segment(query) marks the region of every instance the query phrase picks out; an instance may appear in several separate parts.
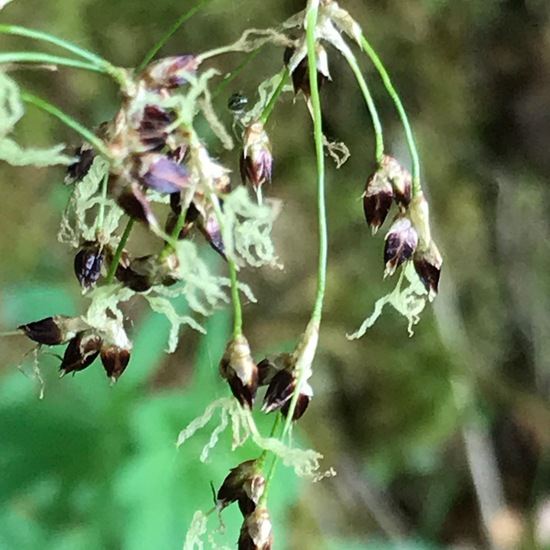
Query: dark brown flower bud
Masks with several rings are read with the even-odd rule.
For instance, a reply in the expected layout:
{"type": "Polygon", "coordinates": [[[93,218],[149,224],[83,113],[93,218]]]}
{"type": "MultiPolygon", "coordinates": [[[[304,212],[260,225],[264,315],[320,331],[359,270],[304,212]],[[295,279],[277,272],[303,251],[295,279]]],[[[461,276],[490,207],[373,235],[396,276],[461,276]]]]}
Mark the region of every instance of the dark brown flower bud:
{"type": "Polygon", "coordinates": [[[165,146],[168,135],[167,132],[168,126],[174,122],[176,116],[173,112],[156,105],[146,105],[143,110],[142,117],[139,124],[138,132],[141,143],[145,146],[147,150],[152,150],[161,151],[165,146]]]}
{"type": "Polygon", "coordinates": [[[163,193],[174,193],[180,191],[189,184],[190,173],[186,166],[175,161],[160,153],[151,152],[140,155],[135,155],[132,173],[135,178],[146,186],[163,193]]]}
{"type": "Polygon", "coordinates": [[[415,269],[420,279],[428,292],[428,296],[429,300],[433,300],[438,292],[438,287],[443,259],[435,243],[432,240],[429,246],[425,248],[418,248],[413,255],[413,260],[415,269]]]}
{"type": "Polygon", "coordinates": [[[390,182],[379,170],[371,175],[367,181],[363,198],[363,207],[366,220],[372,231],[373,236],[377,231],[384,222],[391,207],[393,198],[393,190],[390,182]]]}
{"type": "Polygon", "coordinates": [[[225,260],[227,259],[225,255],[225,247],[223,241],[221,229],[216,216],[212,211],[203,222],[198,225],[200,231],[205,237],[212,248],[225,260]]]}
{"type": "Polygon", "coordinates": [[[252,408],[255,398],[258,385],[258,369],[252,358],[249,345],[247,339],[241,335],[230,341],[220,362],[219,367],[221,376],[227,380],[233,394],[243,407],[252,408]]]}
{"type": "MultiPolygon", "coordinates": [[[[295,95],[301,90],[308,99],[311,95],[311,89],[309,77],[308,62],[306,55],[298,64],[292,73],[292,78],[295,95]]],[[[317,79],[319,88],[323,85],[325,81],[331,79],[328,67],[328,57],[325,48],[318,43],[316,50],[317,50],[317,79]]],[[[285,65],[289,64],[295,51],[291,46],[285,49],[284,58],[285,65]]]]}
{"type": "MultiPolygon", "coordinates": [[[[296,388],[297,381],[294,372],[284,369],[276,373],[273,377],[268,387],[264,400],[262,411],[268,413],[275,411],[280,409],[282,414],[286,417],[288,413],[293,394],[296,388]]],[[[292,420],[297,421],[305,412],[313,395],[313,391],[308,381],[303,381],[292,420]]]]}
{"type": "Polygon", "coordinates": [[[60,370],[63,376],[69,373],[83,370],[92,364],[99,354],[103,341],[93,330],[86,330],[77,334],[69,343],[65,351],[62,362],[60,366],[60,370]]]}
{"type": "Polygon", "coordinates": [[[114,345],[103,346],[101,350],[101,360],[107,375],[113,383],[117,381],[120,376],[122,375],[128,364],[130,359],[130,350],[125,348],[114,345]]]}
{"type": "Polygon", "coordinates": [[[87,174],[91,166],[96,155],[94,149],[87,143],[85,143],[74,150],[75,161],[67,167],[67,172],[65,178],[65,184],[72,184],[81,181],[87,174]]]}
{"type": "Polygon", "coordinates": [[[280,354],[264,359],[258,363],[259,382],[259,386],[269,385],[275,374],[284,369],[291,371],[294,368],[295,360],[292,353],[281,353],[280,354]]]}
{"type": "Polygon", "coordinates": [[[245,517],[253,512],[265,488],[265,479],[262,474],[258,469],[255,460],[250,460],[240,464],[231,470],[229,475],[225,479],[217,494],[217,505],[219,510],[238,500],[239,508],[245,517]]]}
{"type": "Polygon", "coordinates": [[[100,276],[103,263],[103,249],[101,244],[97,242],[88,241],[81,246],[74,259],[74,272],[82,288],[88,289],[96,283],[100,276]]]}
{"type": "Polygon", "coordinates": [[[133,183],[129,186],[126,186],[115,189],[114,195],[117,203],[125,212],[130,218],[144,223],[148,226],[158,226],[158,222],[155,216],[150,203],[146,196],[137,183],[133,183]]]}
{"type": "Polygon", "coordinates": [[[142,257],[130,259],[127,255],[118,267],[115,274],[117,279],[127,287],[137,292],[144,292],[148,290],[153,286],[158,285],[170,286],[177,281],[173,274],[177,267],[177,257],[175,254],[166,257],[162,261],[155,255],[147,255],[142,257]]]}
{"type": "Polygon", "coordinates": [[[238,542],[238,550],[271,550],[273,542],[272,526],[268,510],[264,507],[257,507],[254,512],[246,517],[242,526],[238,542]]]}
{"type": "Polygon", "coordinates": [[[198,62],[195,56],[191,55],[182,55],[163,58],[148,65],[138,78],[144,82],[150,89],[175,88],[181,86],[188,82],[189,76],[195,74],[198,67],[198,62]]]}
{"type": "Polygon", "coordinates": [[[381,164],[381,168],[384,174],[390,182],[393,189],[393,196],[397,204],[401,206],[406,207],[410,204],[411,200],[412,178],[411,174],[394,158],[388,155],[384,155],[381,164]]]}
{"type": "Polygon", "coordinates": [[[66,343],[75,337],[77,333],[86,327],[79,317],[70,317],[59,315],[22,325],[18,327],[28,338],[40,344],[47,345],[57,345],[66,343]]]}
{"type": "Polygon", "coordinates": [[[404,216],[398,216],[394,221],[385,238],[384,259],[385,265],[384,278],[393,275],[397,268],[410,258],[413,254],[418,244],[418,235],[409,218],[404,216]]]}
{"type": "Polygon", "coordinates": [[[266,182],[270,182],[272,174],[272,158],[271,145],[268,137],[261,122],[254,122],[245,130],[244,137],[244,147],[240,159],[240,170],[243,183],[249,181],[257,188],[266,182]]]}

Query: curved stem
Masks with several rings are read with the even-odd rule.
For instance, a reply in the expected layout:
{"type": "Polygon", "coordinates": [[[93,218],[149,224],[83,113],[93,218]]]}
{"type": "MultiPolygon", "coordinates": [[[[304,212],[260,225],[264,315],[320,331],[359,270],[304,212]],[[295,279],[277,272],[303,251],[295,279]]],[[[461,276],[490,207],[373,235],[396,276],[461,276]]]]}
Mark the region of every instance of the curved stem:
{"type": "Polygon", "coordinates": [[[107,74],[107,71],[103,68],[88,62],[59,56],[47,54],[40,52],[8,52],[6,53],[0,53],[0,64],[17,63],[36,63],[60,66],[64,66],[73,68],[84,69],[89,71],[107,74]]]}
{"type": "Polygon", "coordinates": [[[134,224],[134,219],[130,218],[126,226],[120,241],[114,254],[113,259],[108,272],[106,279],[106,283],[107,285],[112,283],[123,251],[126,245],[130,235],[132,229],[134,224]]]}
{"type": "Polygon", "coordinates": [[[380,162],[384,153],[384,149],[383,132],[382,127],[376,107],[367,84],[354,56],[351,52],[343,51],[342,53],[355,76],[358,84],[361,90],[369,111],[373,125],[375,136],[375,152],[377,161],[380,162]]]}
{"type": "Polygon", "coordinates": [[[20,95],[22,100],[25,102],[33,105],[54,116],[66,125],[78,133],[89,143],[104,157],[108,160],[112,160],[112,156],[110,152],[105,146],[102,140],[97,137],[94,133],[71,117],[53,105],[41,98],[27,92],[21,91],[20,95]]]}
{"type": "Polygon", "coordinates": [[[158,52],[179,28],[189,19],[198,12],[205,6],[213,0],[203,0],[180,17],[164,34],[154,45],[148,52],[136,70],[137,72],[141,72],[148,65],[158,52]]]}
{"type": "Polygon", "coordinates": [[[375,66],[379,73],[387,91],[395,105],[404,128],[406,138],[412,162],[413,190],[412,188],[413,197],[422,192],[420,182],[420,168],[419,157],[415,142],[413,133],[407,115],[400,98],[392,83],[387,70],[375,51],[367,40],[363,34],[361,37],[361,45],[375,66]]]}
{"type": "Polygon", "coordinates": [[[283,90],[285,84],[289,75],[289,71],[286,66],[281,73],[280,81],[277,87],[274,91],[268,103],[259,118],[259,122],[265,124],[271,113],[277,101],[283,90]]]}

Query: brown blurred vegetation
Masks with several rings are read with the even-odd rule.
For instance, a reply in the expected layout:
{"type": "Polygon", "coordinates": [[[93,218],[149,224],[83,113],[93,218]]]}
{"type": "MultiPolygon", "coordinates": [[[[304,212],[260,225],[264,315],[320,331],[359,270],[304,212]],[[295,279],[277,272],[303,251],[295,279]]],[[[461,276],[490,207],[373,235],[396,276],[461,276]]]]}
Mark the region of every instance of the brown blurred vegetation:
{"type": "MultiPolygon", "coordinates": [[[[550,498],[549,308],[550,54],[550,4],[542,1],[340,1],[358,20],[388,67],[411,118],[420,150],[424,183],[430,199],[435,234],[445,259],[439,298],[424,313],[412,339],[407,336],[405,321],[390,311],[358,342],[345,339],[370,312],[375,300],[394,286],[382,280],[382,238],[371,238],[362,215],[360,196],[374,160],[374,142],[367,110],[350,71],[334,51],[329,52],[333,81],[321,91],[327,135],[347,143],[352,157],[342,168],[328,171],[328,213],[330,229],[329,288],[313,385],[317,395],[301,426],[312,446],[323,452],[340,475],[316,485],[305,485],[300,499],[288,514],[294,548],[313,548],[336,535],[366,541],[375,535],[392,541],[413,537],[444,545],[483,548],[534,548],[541,507],[550,498]]],[[[276,230],[276,240],[285,268],[282,272],[263,269],[245,276],[255,290],[260,304],[245,307],[245,325],[254,349],[276,351],[296,340],[303,329],[314,294],[316,270],[314,164],[310,122],[303,102],[286,96],[268,122],[275,155],[274,182],[266,192],[283,200],[285,206],[276,230]]],[[[52,282],[73,285],[70,253],[54,240],[66,193],[60,171],[0,167],[0,279],[3,287],[17,283],[52,282]]],[[[167,0],[160,6],[141,0],[122,2],[114,0],[42,2],[17,0],[1,14],[4,20],[47,30],[86,46],[122,66],[134,66],[171,22],[193,4],[167,0]]],[[[179,32],[163,50],[163,54],[198,51],[233,41],[244,28],[272,26],[303,7],[297,0],[266,3],[232,0],[214,2],[179,32]]],[[[19,80],[90,127],[109,117],[116,108],[116,90],[99,76],[65,70],[55,73],[20,72],[19,80]]],[[[388,150],[407,164],[406,147],[396,113],[370,63],[361,62],[383,118],[388,150]]],[[[31,108],[17,132],[22,143],[78,142],[72,132],[31,108]]],[[[239,90],[253,97],[256,86],[280,67],[283,52],[267,47],[219,101],[222,111],[229,94],[239,90]]],[[[184,345],[157,370],[163,374],[188,364],[184,345]]],[[[240,56],[230,55],[217,62],[224,73],[239,64],[240,56]]],[[[26,49],[29,45],[14,37],[1,43],[26,49]]],[[[185,385],[185,373],[171,373],[171,383],[185,385]]]]}

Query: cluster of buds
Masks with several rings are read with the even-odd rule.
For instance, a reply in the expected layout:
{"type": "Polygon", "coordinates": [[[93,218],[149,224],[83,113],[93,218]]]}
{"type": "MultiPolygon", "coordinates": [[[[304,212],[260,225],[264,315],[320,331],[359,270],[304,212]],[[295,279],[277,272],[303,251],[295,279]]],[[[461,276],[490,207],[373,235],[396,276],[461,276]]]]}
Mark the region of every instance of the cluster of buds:
{"type": "Polygon", "coordinates": [[[241,529],[238,544],[238,550],[270,550],[273,542],[272,527],[269,513],[266,507],[259,503],[265,488],[265,479],[256,460],[248,460],[233,468],[223,482],[216,496],[218,510],[222,510],[233,502],[237,502],[244,519],[241,529]]]}
{"type": "Polygon", "coordinates": [[[398,211],[385,238],[384,259],[385,266],[384,277],[393,275],[398,268],[407,261],[412,259],[416,271],[428,293],[429,298],[433,299],[437,293],[442,261],[441,254],[432,238],[429,223],[429,205],[423,193],[412,196],[412,176],[394,157],[384,155],[376,172],[368,178],[363,196],[363,206],[366,220],[374,235],[385,221],[393,203],[397,205],[398,211]]]}
{"type": "Polygon", "coordinates": [[[129,363],[132,344],[126,337],[125,333],[119,334],[117,342],[110,336],[90,327],[79,317],[70,317],[59,315],[46,318],[20,326],[18,329],[30,339],[40,345],[54,346],[68,344],[61,360],[60,371],[62,376],[84,370],[92,364],[99,356],[108,377],[114,382],[121,376],[129,363]]]}
{"type": "MultiPolygon", "coordinates": [[[[220,374],[228,383],[233,394],[244,408],[252,409],[255,401],[258,387],[267,386],[262,407],[262,412],[269,413],[280,410],[283,416],[287,417],[292,397],[297,387],[297,354],[283,353],[270,359],[266,358],[256,364],[253,359],[247,339],[241,335],[229,342],[219,365],[220,374]]],[[[306,411],[313,395],[313,391],[308,381],[304,380],[301,385],[296,406],[292,418],[293,422],[300,419],[306,411]]]]}

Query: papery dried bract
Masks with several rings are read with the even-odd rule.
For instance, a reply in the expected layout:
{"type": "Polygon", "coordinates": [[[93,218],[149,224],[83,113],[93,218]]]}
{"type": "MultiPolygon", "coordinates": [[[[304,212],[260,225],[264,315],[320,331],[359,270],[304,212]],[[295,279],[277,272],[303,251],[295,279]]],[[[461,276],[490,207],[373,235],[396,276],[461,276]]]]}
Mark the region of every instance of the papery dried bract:
{"type": "Polygon", "coordinates": [[[268,510],[264,507],[257,507],[254,512],[246,517],[242,526],[238,542],[238,550],[271,550],[273,542],[272,526],[268,510]]]}
{"type": "Polygon", "coordinates": [[[381,162],[381,169],[384,175],[389,181],[393,190],[393,196],[397,204],[401,206],[406,207],[410,204],[411,200],[412,184],[412,176],[395,158],[388,155],[384,155],[381,162]]]}
{"type": "Polygon", "coordinates": [[[66,349],[60,366],[60,370],[63,376],[69,373],[77,372],[83,370],[92,364],[99,354],[103,342],[100,336],[92,330],[88,330],[79,333],[70,341],[66,349]]]}
{"type": "Polygon", "coordinates": [[[256,395],[258,384],[258,369],[252,358],[249,345],[247,339],[241,335],[230,341],[220,362],[219,367],[221,376],[227,380],[233,394],[243,407],[252,408],[256,395]]]}
{"type": "MultiPolygon", "coordinates": [[[[307,99],[311,96],[311,87],[309,78],[308,59],[306,55],[297,65],[291,75],[295,94],[301,91],[307,99]]],[[[328,58],[326,50],[322,45],[318,44],[316,49],[317,55],[317,73],[318,87],[320,88],[326,80],[331,79],[328,67],[328,58]]],[[[284,59],[285,64],[288,65],[295,51],[293,47],[289,47],[285,50],[284,59]]]]}
{"type": "Polygon", "coordinates": [[[418,235],[409,218],[405,216],[398,216],[394,221],[385,238],[384,259],[385,264],[384,277],[392,276],[396,269],[412,256],[418,244],[418,235]]]}
{"type": "Polygon", "coordinates": [[[265,480],[261,472],[258,468],[255,460],[250,460],[240,464],[236,467],[231,469],[230,473],[225,479],[217,493],[217,505],[220,510],[237,500],[240,509],[244,516],[251,514],[254,510],[265,488],[265,480]]]}
{"type": "Polygon", "coordinates": [[[385,220],[392,205],[393,197],[393,189],[391,184],[387,178],[378,170],[368,178],[363,196],[363,207],[366,220],[372,231],[374,236],[385,220]]]}
{"type": "Polygon", "coordinates": [[[174,193],[180,191],[188,185],[190,176],[189,171],[186,166],[175,161],[162,154],[152,152],[137,156],[134,158],[134,165],[133,174],[136,179],[148,187],[163,193],[174,193]]]}
{"type": "Polygon", "coordinates": [[[257,188],[265,183],[271,181],[272,173],[272,158],[271,145],[269,139],[262,123],[258,122],[254,122],[245,130],[244,139],[244,146],[240,161],[240,165],[241,175],[243,182],[249,181],[257,188]]]}
{"type": "Polygon", "coordinates": [[[155,89],[172,89],[183,85],[187,83],[190,75],[194,75],[198,67],[198,62],[195,56],[188,54],[163,58],[150,64],[146,68],[138,77],[139,80],[143,81],[148,88],[155,89]]]}
{"type": "Polygon", "coordinates": [[[438,287],[443,259],[433,240],[427,248],[418,248],[413,255],[413,261],[416,272],[428,292],[428,296],[430,300],[434,299],[438,291],[438,287]]]}

